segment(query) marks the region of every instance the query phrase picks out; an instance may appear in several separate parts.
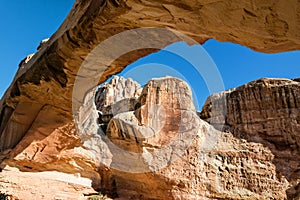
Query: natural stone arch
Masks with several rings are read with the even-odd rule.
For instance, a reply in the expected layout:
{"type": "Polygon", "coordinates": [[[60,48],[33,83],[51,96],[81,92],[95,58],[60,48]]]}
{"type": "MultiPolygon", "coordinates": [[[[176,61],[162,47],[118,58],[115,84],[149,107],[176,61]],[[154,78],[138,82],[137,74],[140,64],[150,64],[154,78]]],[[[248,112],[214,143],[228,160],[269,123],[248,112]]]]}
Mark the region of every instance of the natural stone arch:
{"type": "MultiPolygon", "coordinates": [[[[266,1],[256,0],[199,0],[195,1],[189,0],[176,1],[172,0],[126,0],[77,0],[65,21],[54,35],[39,50],[29,61],[20,68],[12,84],[0,102],[0,151],[14,148],[7,162],[19,167],[24,170],[40,170],[45,169],[45,165],[37,158],[31,163],[23,152],[34,141],[40,141],[51,142],[51,138],[66,132],[65,141],[71,140],[75,132],[72,113],[72,91],[77,71],[88,54],[102,41],[113,35],[129,29],[144,27],[153,27],[170,28],[190,36],[201,44],[210,38],[237,43],[262,52],[273,53],[300,49],[300,3],[296,0],[270,0],[266,1]]],[[[103,82],[110,76],[119,72],[129,64],[137,59],[157,50],[158,49],[147,49],[143,51],[133,52],[118,59],[110,66],[99,83],[103,82]]],[[[96,184],[100,178],[96,171],[95,163],[88,163],[93,159],[87,156],[86,160],[77,159],[85,169],[84,177],[94,177],[96,184]]],[[[47,163],[47,170],[54,169],[70,173],[70,166],[61,160],[54,158],[52,163],[47,163]]],[[[68,148],[78,148],[82,152],[86,151],[82,149],[78,140],[76,144],[71,144],[68,148]]],[[[149,183],[155,185],[160,176],[150,177],[149,183]]],[[[164,41],[165,37],[161,35],[156,39],[164,41]]],[[[126,184],[126,176],[131,177],[126,174],[123,180],[126,184]]],[[[163,188],[167,189],[169,185],[165,184],[163,188]]],[[[177,42],[176,38],[171,42],[177,42]]],[[[39,152],[39,145],[36,151],[39,152]]],[[[137,179],[141,176],[137,175],[137,179]]]]}
{"type": "MultiPolygon", "coordinates": [[[[33,57],[23,68],[18,71],[14,81],[0,102],[1,118],[1,138],[6,137],[13,131],[20,138],[25,135],[32,123],[40,124],[38,112],[45,105],[56,109],[57,115],[65,115],[63,123],[71,121],[71,103],[72,87],[77,71],[87,54],[100,42],[109,37],[124,30],[142,27],[167,27],[178,31],[192,37],[200,43],[203,43],[210,38],[214,38],[220,41],[228,41],[241,44],[262,52],[279,52],[300,49],[299,19],[300,4],[297,0],[243,1],[236,0],[226,1],[205,0],[193,1],[186,0],[180,1],[166,0],[162,1],[116,0],[77,0],[67,18],[58,30],[51,38],[33,57]],[[32,116],[28,116],[27,124],[25,128],[16,123],[13,130],[9,128],[9,124],[14,123],[11,116],[21,112],[28,113],[24,107],[19,105],[23,103],[34,105],[30,107],[38,111],[32,116]]],[[[143,51],[134,52],[129,56],[125,56],[119,59],[110,66],[103,77],[99,82],[103,82],[108,77],[119,72],[128,64],[143,56],[158,50],[154,49],[147,49],[143,51]]],[[[13,140],[0,148],[2,150],[13,147],[17,144],[19,140],[13,140]]],[[[54,128],[56,121],[60,119],[53,119],[54,128]]],[[[159,39],[164,40],[162,35],[159,39]]]]}

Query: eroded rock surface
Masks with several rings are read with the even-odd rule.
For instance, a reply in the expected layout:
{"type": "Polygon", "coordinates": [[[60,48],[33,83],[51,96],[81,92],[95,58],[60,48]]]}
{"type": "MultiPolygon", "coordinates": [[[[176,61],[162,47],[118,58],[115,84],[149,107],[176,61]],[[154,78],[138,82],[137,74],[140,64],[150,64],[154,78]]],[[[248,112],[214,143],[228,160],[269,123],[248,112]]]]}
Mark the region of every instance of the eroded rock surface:
{"type": "Polygon", "coordinates": [[[208,100],[204,106],[201,114],[202,118],[209,122],[222,122],[218,119],[224,119],[225,127],[231,131],[237,138],[243,138],[250,142],[260,143],[269,148],[274,156],[274,162],[278,174],[288,179],[295,188],[288,191],[291,196],[299,194],[300,168],[300,95],[300,83],[296,81],[285,79],[260,79],[221,94],[212,95],[208,100]],[[218,108],[212,113],[213,107],[218,108]]]}
{"type": "Polygon", "coordinates": [[[33,199],[48,200],[52,199],[77,200],[87,200],[93,194],[97,194],[95,190],[91,186],[91,180],[89,179],[80,177],[80,174],[67,174],[55,171],[47,171],[35,173],[29,172],[20,172],[17,168],[7,167],[0,173],[0,192],[9,196],[11,200],[19,200],[33,199]]]}
{"type": "MultiPolygon", "coordinates": [[[[56,170],[69,173],[78,173],[90,179],[94,187],[100,189],[113,197],[140,199],[274,199],[297,198],[297,164],[296,153],[297,149],[291,147],[284,149],[274,149],[275,145],[267,146],[270,142],[267,137],[262,137],[256,132],[247,138],[238,133],[239,129],[227,121],[233,119],[239,119],[240,114],[235,110],[230,111],[235,116],[219,117],[225,112],[221,108],[217,118],[226,120],[226,132],[221,132],[206,122],[199,118],[194,107],[191,91],[188,85],[180,79],[169,77],[151,80],[145,86],[140,94],[136,93],[141,88],[136,84],[128,84],[134,87],[130,90],[120,86],[127,82],[124,78],[115,77],[112,81],[99,88],[100,94],[96,94],[96,89],[88,95],[76,119],[79,124],[79,133],[72,124],[58,129],[46,137],[39,133],[33,132],[25,136],[17,147],[5,153],[6,159],[2,164],[3,168],[6,165],[14,166],[24,171],[33,171],[56,170]],[[98,125],[98,112],[109,111],[108,107],[123,101],[126,97],[135,98],[135,105],[129,110],[123,110],[114,114],[107,120],[108,126],[103,133],[98,125]],[[289,163],[289,169],[285,172],[283,162],[289,163]],[[119,98],[113,99],[109,94],[119,94],[119,98]],[[125,95],[124,91],[129,91],[130,96],[125,95]],[[284,158],[277,155],[282,155],[286,154],[284,158]]],[[[210,105],[215,105],[220,108],[225,105],[233,107],[232,102],[236,102],[237,97],[243,96],[238,102],[248,102],[251,108],[261,108],[259,115],[265,113],[261,103],[263,97],[255,100],[245,98],[253,96],[251,92],[262,91],[269,95],[267,102],[277,98],[276,91],[289,91],[295,95],[282,95],[281,101],[276,104],[278,110],[284,109],[293,115],[298,116],[293,108],[297,105],[299,81],[263,79],[209,98],[218,103],[212,103],[208,100],[201,115],[208,121],[212,120],[210,105]],[[292,97],[295,106],[285,106],[284,102],[291,102],[292,97]],[[228,101],[226,105],[220,97],[226,97],[228,101]],[[236,96],[229,95],[235,91],[236,96]]],[[[274,127],[264,130],[270,135],[275,131],[274,127]]],[[[293,120],[290,116],[285,123],[293,125],[293,120]]],[[[250,126],[257,123],[249,123],[246,127],[253,131],[250,126]]],[[[268,119],[259,123],[268,125],[268,119]]],[[[259,117],[256,112],[255,117],[259,117]]],[[[255,93],[256,97],[260,95],[255,93]]]]}
{"type": "MultiPolygon", "coordinates": [[[[183,148],[188,145],[196,134],[197,130],[198,122],[193,103],[191,91],[188,85],[181,80],[171,77],[167,77],[159,79],[154,79],[145,85],[141,94],[133,111],[127,112],[114,116],[108,126],[107,131],[107,135],[111,141],[127,151],[133,151],[140,154],[144,160],[140,164],[146,169],[137,169],[134,171],[134,166],[132,166],[132,172],[148,172],[152,169],[167,165],[172,159],[172,154],[176,156],[180,156],[180,152],[176,152],[177,149],[183,148]],[[179,145],[177,139],[184,143],[179,145]],[[187,141],[183,141],[182,137],[186,137],[187,141]],[[157,159],[162,159],[157,164],[157,159]],[[145,162],[148,164],[144,167],[145,162]]],[[[139,165],[139,162],[134,165],[139,165]]]]}
{"type": "Polygon", "coordinates": [[[120,113],[129,111],[133,111],[135,106],[137,102],[137,98],[139,97],[142,90],[141,86],[136,82],[131,79],[126,79],[123,77],[114,76],[109,83],[106,83],[100,87],[99,87],[95,97],[96,107],[99,112],[99,124],[106,126],[112,117],[120,113]]]}
{"type": "MultiPolygon", "coordinates": [[[[15,139],[8,141],[1,140],[0,150],[5,150],[14,147],[28,131],[28,127],[16,120],[14,116],[19,117],[19,113],[26,113],[27,124],[35,123],[36,115],[44,105],[49,106],[57,110],[57,116],[65,115],[64,124],[72,122],[72,92],[77,72],[85,59],[94,48],[106,39],[125,30],[144,27],[151,27],[170,28],[192,37],[201,44],[210,38],[238,43],[262,52],[278,52],[299,49],[299,21],[300,5],[299,1],[272,0],[268,1],[255,0],[251,1],[239,1],[235,0],[227,1],[202,0],[198,1],[142,1],[130,0],[126,1],[104,0],[77,0],[67,18],[58,30],[46,44],[42,46],[29,62],[19,69],[11,86],[1,100],[0,105],[1,114],[0,115],[1,122],[0,132],[1,138],[13,135],[15,139]],[[30,107],[24,108],[21,104],[37,105],[33,115],[30,107]]],[[[109,64],[103,63],[107,56],[100,61],[98,67],[103,74],[98,83],[104,82],[110,76],[119,72],[126,66],[137,59],[177,41],[182,41],[181,37],[165,33],[157,34],[149,32],[150,40],[135,38],[128,39],[130,46],[143,43],[144,47],[155,45],[156,49],[147,49],[135,51],[125,55],[109,64]]],[[[55,126],[58,118],[54,117],[47,120],[55,126]]],[[[115,51],[121,47],[119,43],[110,47],[115,51]]],[[[87,88],[83,93],[96,86],[95,84],[87,88]]],[[[47,134],[51,133],[54,129],[48,129],[47,134]]],[[[83,99],[77,99],[82,103],[83,99]]]]}
{"type": "MultiPolygon", "coordinates": [[[[284,118],[284,123],[292,123],[293,125],[273,125],[276,127],[286,127],[289,132],[284,137],[274,130],[266,135],[272,134],[272,139],[260,136],[266,133],[248,133],[257,136],[263,145],[256,141],[241,141],[236,134],[245,134],[238,130],[252,130],[250,126],[236,122],[239,112],[232,115],[228,130],[233,130],[235,137],[227,136],[223,132],[205,131],[201,126],[211,130],[211,126],[192,114],[192,118],[199,122],[200,129],[197,129],[191,150],[187,150],[182,158],[165,169],[149,173],[135,174],[123,173],[105,168],[100,163],[104,163],[109,166],[112,160],[112,155],[102,137],[97,132],[98,113],[93,103],[95,96],[88,91],[123,69],[132,62],[169,44],[183,40],[177,35],[170,35],[165,32],[157,34],[150,31],[151,41],[140,38],[127,39],[132,47],[142,43],[146,46],[155,44],[157,48],[134,51],[122,56],[112,63],[104,63],[110,57],[103,54],[97,65],[102,75],[95,83],[79,89],[84,95],[78,99],[72,97],[77,72],[93,49],[106,39],[125,30],[144,27],[154,27],[169,28],[190,36],[201,44],[210,38],[238,43],[263,52],[278,52],[299,49],[299,26],[300,8],[299,1],[274,0],[266,1],[255,0],[251,1],[216,1],[212,0],[190,1],[147,1],[77,0],[69,15],[59,29],[18,71],[13,82],[0,102],[0,143],[1,159],[7,159],[1,164],[15,166],[24,171],[58,170],[69,173],[79,172],[85,177],[92,179],[96,187],[102,186],[116,191],[120,196],[130,194],[135,198],[152,198],[161,199],[212,198],[285,199],[287,190],[289,199],[299,194],[299,182],[297,178],[298,156],[296,152],[298,143],[291,140],[299,140],[295,134],[300,120],[291,115],[292,121],[284,118]],[[76,131],[73,115],[78,116],[85,134],[76,131]],[[73,100],[83,104],[79,113],[72,113],[72,104],[73,100]],[[203,138],[211,144],[205,151],[214,148],[208,153],[203,153],[201,148],[203,138]],[[291,151],[280,144],[281,142],[291,146],[291,151]],[[213,139],[216,134],[220,137],[216,144],[213,139]],[[226,143],[221,145],[220,140],[226,143]],[[215,175],[222,174],[221,178],[215,175]],[[152,191],[158,191],[154,195],[152,191]],[[221,173],[225,165],[225,170],[221,173]]],[[[137,113],[132,111],[130,115],[114,117],[128,123],[128,119],[139,119],[137,113]]],[[[123,45],[119,43],[109,47],[115,52],[123,45]]],[[[284,112],[297,113],[292,110],[278,108],[284,112]]],[[[143,147],[138,143],[138,152],[143,152],[143,147]]],[[[267,127],[273,126],[269,121],[267,127]]],[[[83,77],[90,80],[91,76],[83,77]]],[[[281,123],[275,120],[271,122],[281,123]]],[[[153,94],[149,96],[157,97],[153,94]]]]}
{"type": "Polygon", "coordinates": [[[286,191],[289,187],[288,182],[284,177],[276,173],[276,167],[273,162],[274,156],[270,150],[261,144],[235,138],[231,133],[220,132],[199,118],[195,111],[190,90],[187,84],[176,78],[167,77],[160,79],[155,79],[146,84],[136,106],[135,110],[118,114],[110,120],[106,133],[113,145],[108,145],[113,156],[102,186],[109,191],[114,190],[118,195],[128,198],[153,199],[213,199],[217,198],[226,199],[286,199],[286,191]]]}

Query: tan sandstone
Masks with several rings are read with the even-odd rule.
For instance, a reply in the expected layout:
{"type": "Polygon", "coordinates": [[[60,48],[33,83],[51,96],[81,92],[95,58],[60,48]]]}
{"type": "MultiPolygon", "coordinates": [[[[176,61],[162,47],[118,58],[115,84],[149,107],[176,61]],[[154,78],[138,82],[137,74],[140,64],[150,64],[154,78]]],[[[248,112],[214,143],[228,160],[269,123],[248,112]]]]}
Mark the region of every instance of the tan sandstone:
{"type": "MultiPolygon", "coordinates": [[[[129,194],[148,197],[157,191],[155,198],[159,199],[168,198],[180,199],[195,198],[233,198],[280,199],[297,197],[299,193],[298,169],[299,164],[298,135],[299,116],[290,96],[282,95],[298,91],[296,82],[283,81],[291,91],[276,84],[270,88],[280,88],[285,91],[277,92],[283,97],[269,96],[271,98],[278,98],[287,103],[277,103],[273,105],[285,116],[283,125],[278,119],[279,115],[271,110],[259,112],[257,117],[247,119],[243,115],[240,122],[240,112],[229,115],[228,130],[233,132],[234,137],[229,133],[211,132],[221,136],[219,141],[213,145],[215,150],[203,157],[205,161],[201,162],[194,156],[203,150],[195,148],[202,139],[202,134],[208,133],[207,140],[211,141],[210,131],[200,131],[193,134],[196,138],[192,150],[184,152],[185,162],[171,163],[175,166],[153,173],[135,174],[115,172],[103,173],[105,168],[101,163],[109,164],[112,158],[107,147],[98,133],[98,115],[94,101],[97,83],[102,83],[112,75],[119,72],[132,62],[159,49],[146,49],[132,52],[121,57],[108,65],[99,62],[97,66],[103,75],[92,84],[78,90],[83,97],[73,100],[82,104],[77,113],[72,113],[72,95],[76,75],[85,58],[98,44],[111,36],[128,29],[144,27],[157,27],[173,29],[192,37],[201,44],[211,38],[223,41],[235,42],[261,52],[280,52],[299,49],[300,4],[297,0],[241,1],[234,0],[226,1],[205,0],[197,1],[186,0],[180,1],[157,1],[77,0],[68,16],[57,32],[29,59],[19,69],[10,87],[0,101],[0,148],[3,167],[7,165],[15,166],[24,171],[35,171],[55,170],[68,173],[79,173],[83,176],[92,180],[95,188],[99,188],[102,183],[119,194],[129,194]],[[267,133],[259,133],[257,129],[263,125],[256,123],[245,125],[253,119],[262,120],[266,126],[261,128],[267,133]],[[76,122],[82,122],[79,133],[75,128],[73,114],[76,122]],[[274,115],[275,120],[265,121],[266,115],[274,115]],[[257,136],[258,140],[249,140],[245,135],[257,136]],[[136,186],[143,182],[138,180],[144,180],[145,184],[138,188],[136,186]],[[282,132],[278,133],[272,127],[280,128],[282,132]],[[240,139],[237,135],[241,135],[246,141],[240,139]],[[223,146],[230,150],[223,152],[223,146]],[[263,137],[268,134],[273,137],[263,137]],[[179,180],[174,182],[173,177],[179,180]],[[198,165],[204,166],[199,169],[198,165]],[[86,132],[82,133],[83,128],[86,132]],[[288,166],[287,170],[283,167],[288,166]]],[[[150,31],[149,35],[153,38],[150,43],[162,48],[169,44],[183,40],[174,34],[171,38],[165,31],[158,36],[150,31]]],[[[192,115],[199,125],[211,129],[210,125],[192,115]]],[[[241,95],[255,95],[246,89],[237,98],[248,100],[241,95]]],[[[268,88],[262,87],[265,83],[253,83],[268,93],[268,88]]],[[[110,47],[116,51],[121,44],[110,47]]],[[[141,40],[131,40],[133,46],[141,40]]],[[[138,115],[134,113],[128,117],[134,119],[138,115]]],[[[263,102],[258,102],[255,106],[261,106],[263,102]]],[[[230,104],[238,107],[238,102],[230,104]]],[[[144,120],[139,120],[147,125],[150,125],[144,120]]],[[[167,138],[160,138],[164,141],[168,142],[167,138]]],[[[239,110],[233,107],[232,111],[239,110]]]]}

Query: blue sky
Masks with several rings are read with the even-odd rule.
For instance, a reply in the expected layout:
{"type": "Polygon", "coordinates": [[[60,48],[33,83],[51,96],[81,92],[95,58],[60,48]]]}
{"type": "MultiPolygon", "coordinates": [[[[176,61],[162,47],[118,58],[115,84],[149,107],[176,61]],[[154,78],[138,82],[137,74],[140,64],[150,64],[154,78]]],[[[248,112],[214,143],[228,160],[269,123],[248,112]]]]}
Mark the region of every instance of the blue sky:
{"type": "MultiPolygon", "coordinates": [[[[203,45],[204,49],[200,46],[189,46],[183,43],[174,44],[166,48],[166,51],[162,51],[143,58],[132,64],[121,73],[126,77],[131,77],[141,83],[142,85],[152,77],[158,77],[166,75],[171,75],[185,79],[189,82],[194,92],[194,98],[197,99],[198,109],[200,109],[208,95],[212,92],[216,92],[222,88],[206,84],[205,77],[201,77],[195,70],[190,62],[181,57],[190,57],[197,64],[196,68],[206,71],[213,65],[209,59],[210,56],[218,69],[223,81],[225,89],[236,87],[256,79],[264,77],[274,77],[293,78],[300,77],[300,51],[296,51],[276,54],[267,54],[255,52],[245,47],[230,43],[221,43],[214,40],[210,40],[203,45]],[[209,55],[205,55],[204,48],[209,55]],[[209,88],[213,88],[212,91],[209,92],[209,88]],[[179,52],[181,56],[175,55],[179,52]]],[[[19,62],[27,55],[35,52],[38,45],[41,40],[51,36],[55,32],[70,10],[73,4],[74,0],[31,0],[29,4],[27,1],[2,1],[0,4],[0,16],[2,27],[0,34],[0,97],[1,97],[11,82],[17,69],[19,62]]],[[[214,77],[209,77],[209,79],[214,79],[214,77]]]]}
{"type": "Polygon", "coordinates": [[[10,1],[0,1],[0,18],[1,22],[0,41],[0,98],[11,83],[20,62],[26,56],[35,52],[41,40],[50,37],[58,28],[69,12],[75,0],[32,0],[28,1],[22,0],[17,1],[14,0],[10,1]]]}
{"type": "MultiPolygon", "coordinates": [[[[186,80],[190,85],[193,91],[196,107],[200,110],[206,99],[211,94],[226,89],[234,88],[254,80],[261,78],[295,78],[300,77],[300,51],[289,52],[273,54],[260,53],[243,46],[226,42],[221,43],[215,40],[208,40],[202,47],[199,45],[189,46],[183,42],[174,44],[166,47],[166,50],[172,49],[181,56],[175,55],[167,51],[162,51],[147,56],[128,66],[120,75],[127,77],[131,77],[143,85],[152,77],[159,77],[167,75],[171,75],[186,80]],[[212,63],[209,63],[207,56],[211,58],[220,73],[224,85],[223,89],[218,81],[215,85],[207,84],[206,83],[204,74],[198,74],[194,69],[196,66],[206,72],[210,68],[214,67],[212,63]],[[187,55],[191,55],[192,61],[198,61],[194,67],[188,62],[184,60],[187,55]],[[208,55],[203,55],[205,50],[208,55]]],[[[216,79],[213,73],[208,79],[216,79]]]]}

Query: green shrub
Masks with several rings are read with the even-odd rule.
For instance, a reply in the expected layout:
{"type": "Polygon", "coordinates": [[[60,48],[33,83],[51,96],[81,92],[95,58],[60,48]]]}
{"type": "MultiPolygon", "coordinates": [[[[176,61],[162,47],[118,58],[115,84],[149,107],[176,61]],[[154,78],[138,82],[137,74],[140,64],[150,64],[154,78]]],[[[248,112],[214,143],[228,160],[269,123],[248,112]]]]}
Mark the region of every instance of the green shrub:
{"type": "Polygon", "coordinates": [[[9,195],[8,195],[4,193],[0,192],[0,200],[8,200],[9,195]]]}
{"type": "Polygon", "coordinates": [[[93,195],[88,198],[88,200],[106,200],[107,198],[105,195],[104,197],[100,191],[97,195],[93,195]]]}

